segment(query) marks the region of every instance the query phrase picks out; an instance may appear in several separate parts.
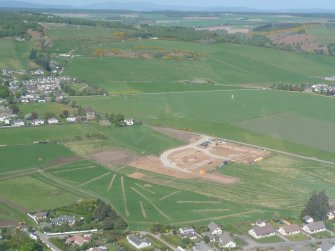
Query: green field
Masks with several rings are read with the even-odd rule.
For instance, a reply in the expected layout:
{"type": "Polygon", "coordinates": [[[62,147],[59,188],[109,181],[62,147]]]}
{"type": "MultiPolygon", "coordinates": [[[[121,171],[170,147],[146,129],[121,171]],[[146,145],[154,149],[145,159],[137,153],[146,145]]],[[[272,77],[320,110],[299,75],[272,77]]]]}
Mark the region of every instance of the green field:
{"type": "Polygon", "coordinates": [[[174,127],[191,129],[195,131],[250,143],[308,156],[317,157],[329,160],[334,160],[332,143],[335,139],[331,131],[335,121],[334,113],[328,107],[333,107],[334,99],[306,94],[257,90],[233,90],[227,91],[188,93],[173,93],[149,95],[150,94],[94,98],[84,97],[73,99],[81,105],[90,105],[98,111],[103,113],[108,111],[110,107],[118,107],[118,111],[149,123],[174,127]],[[267,125],[261,122],[270,116],[275,116],[277,125],[266,129],[267,125]],[[256,132],[252,132],[251,126],[244,129],[238,126],[250,123],[250,120],[259,121],[256,132]],[[288,112],[296,115],[292,121],[286,117],[288,112]],[[319,133],[309,138],[308,135],[313,133],[313,125],[319,133]],[[289,125],[293,130],[282,133],[289,125]],[[315,123],[305,126],[306,121],[315,123]],[[318,130],[321,126],[324,130],[318,130]],[[260,125],[264,127],[264,131],[260,125]]]}
{"type": "Polygon", "coordinates": [[[3,173],[12,172],[26,169],[37,168],[43,168],[48,166],[48,161],[55,160],[59,158],[75,156],[72,152],[63,146],[56,144],[32,144],[30,145],[24,145],[10,146],[0,147],[0,154],[1,158],[0,167],[0,175],[3,173]]]}
{"type": "Polygon", "coordinates": [[[17,42],[13,39],[0,39],[0,68],[4,68],[25,69],[30,68],[29,65],[29,61],[30,45],[25,42],[17,42]]]}
{"type": "MultiPolygon", "coordinates": [[[[185,47],[194,52],[200,52],[205,55],[199,59],[193,60],[181,60],[149,59],[104,57],[100,58],[84,56],[74,58],[68,65],[63,75],[78,76],[87,81],[103,87],[109,90],[113,90],[113,83],[118,82],[142,82],[169,83],[182,80],[203,79],[209,79],[219,84],[238,85],[244,84],[263,85],[270,85],[275,82],[283,82],[300,83],[311,82],[311,76],[327,76],[333,73],[332,67],[335,63],[335,59],[329,57],[312,55],[296,54],[288,52],[249,46],[227,44],[205,45],[171,41],[151,41],[145,42],[139,41],[138,45],[152,46],[161,47],[165,49],[181,49],[185,47]]],[[[136,42],[129,42],[128,47],[132,48],[136,46],[136,42]]],[[[117,43],[112,47],[119,48],[117,43]]],[[[162,85],[162,91],[165,91],[162,85]]]]}
{"type": "Polygon", "coordinates": [[[45,118],[46,113],[53,113],[57,116],[59,116],[64,110],[68,110],[72,116],[73,114],[74,116],[74,111],[76,110],[66,105],[58,103],[53,103],[49,102],[47,103],[35,103],[21,104],[18,106],[20,110],[23,114],[28,114],[34,112],[38,113],[38,117],[41,118],[45,118]]]}

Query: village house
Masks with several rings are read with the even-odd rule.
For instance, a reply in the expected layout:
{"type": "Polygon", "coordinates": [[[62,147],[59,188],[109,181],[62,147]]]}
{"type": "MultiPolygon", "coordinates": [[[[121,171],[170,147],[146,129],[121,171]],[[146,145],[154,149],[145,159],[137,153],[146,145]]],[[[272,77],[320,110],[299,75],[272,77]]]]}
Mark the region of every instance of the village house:
{"type": "Polygon", "coordinates": [[[193,251],[214,251],[214,249],[207,245],[208,244],[202,243],[196,243],[193,247],[193,251]]]}
{"type": "Polygon", "coordinates": [[[37,126],[46,124],[45,123],[45,121],[41,119],[36,119],[32,121],[32,125],[37,126]]]}
{"type": "Polygon", "coordinates": [[[194,229],[190,227],[179,228],[179,233],[182,238],[187,238],[192,240],[197,239],[198,236],[194,229]]]}
{"type": "Polygon", "coordinates": [[[41,221],[47,218],[48,214],[48,212],[38,212],[34,214],[32,214],[32,217],[37,221],[41,221]]]}
{"type": "Polygon", "coordinates": [[[304,225],[302,228],[304,231],[310,234],[318,233],[321,232],[326,231],[326,228],[323,222],[321,221],[317,222],[314,222],[304,225]]]}
{"type": "Polygon", "coordinates": [[[263,227],[260,227],[256,226],[248,232],[250,235],[256,239],[264,238],[268,237],[275,236],[276,232],[275,228],[270,224],[268,224],[263,227]]]}
{"type": "Polygon", "coordinates": [[[128,235],[127,237],[128,243],[129,243],[137,249],[140,249],[150,247],[152,245],[151,241],[145,238],[139,238],[138,236],[134,235],[128,235]]]}
{"type": "Polygon", "coordinates": [[[91,235],[74,235],[67,238],[65,243],[68,245],[75,245],[82,246],[82,245],[91,241],[91,235]]]}
{"type": "Polygon", "coordinates": [[[134,120],[132,119],[125,119],[124,122],[127,126],[131,126],[134,125],[134,120]]]}
{"type": "Polygon", "coordinates": [[[96,113],[94,112],[87,112],[86,115],[86,119],[90,121],[93,120],[97,119],[96,118],[96,113]]]}
{"type": "Polygon", "coordinates": [[[67,122],[72,123],[76,122],[76,117],[67,117],[66,120],[67,122]]]}
{"type": "Polygon", "coordinates": [[[290,224],[292,225],[286,225],[279,228],[278,231],[279,233],[285,236],[293,235],[298,234],[300,233],[300,229],[299,225],[295,224],[290,224]]]}
{"type": "Polygon", "coordinates": [[[303,217],[304,222],[308,224],[309,223],[315,222],[313,221],[315,220],[311,217],[307,215],[303,217]]]}
{"type": "Polygon", "coordinates": [[[14,120],[13,126],[16,127],[20,127],[25,126],[25,122],[21,120],[16,120],[15,122],[14,120]]]}
{"type": "Polygon", "coordinates": [[[335,218],[335,206],[332,206],[330,210],[327,214],[328,219],[331,220],[335,218]]]}
{"type": "Polygon", "coordinates": [[[317,248],[317,251],[335,251],[335,245],[329,242],[323,242],[319,248],[317,248]]]}
{"type": "Polygon", "coordinates": [[[224,233],[219,235],[219,239],[220,245],[224,248],[236,248],[236,243],[233,239],[232,236],[228,233],[224,233]]]}
{"type": "Polygon", "coordinates": [[[48,124],[58,124],[59,122],[60,121],[56,118],[49,118],[48,120],[48,124]]]}
{"type": "Polygon", "coordinates": [[[51,225],[56,226],[60,226],[64,224],[66,224],[70,226],[73,226],[75,224],[76,220],[74,216],[71,216],[63,215],[57,218],[54,218],[50,219],[50,221],[51,225]]]}
{"type": "Polygon", "coordinates": [[[223,233],[223,232],[219,226],[215,223],[214,222],[210,222],[207,227],[208,227],[209,231],[212,235],[219,235],[223,233]]]}
{"type": "Polygon", "coordinates": [[[218,235],[214,235],[209,232],[205,232],[201,235],[203,235],[203,237],[208,237],[210,242],[219,242],[220,240],[219,236],[218,235]]]}

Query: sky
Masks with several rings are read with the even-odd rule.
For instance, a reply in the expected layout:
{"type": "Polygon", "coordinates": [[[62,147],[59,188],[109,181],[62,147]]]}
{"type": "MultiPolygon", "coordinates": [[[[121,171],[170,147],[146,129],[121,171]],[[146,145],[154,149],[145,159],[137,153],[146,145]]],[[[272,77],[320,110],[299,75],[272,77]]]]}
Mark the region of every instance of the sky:
{"type": "Polygon", "coordinates": [[[145,2],[157,4],[168,5],[192,6],[211,7],[215,6],[226,7],[245,7],[257,9],[328,9],[335,10],[335,0],[46,0],[26,0],[27,2],[42,3],[47,4],[63,4],[77,6],[105,2],[117,2],[121,3],[132,2],[145,2]]]}

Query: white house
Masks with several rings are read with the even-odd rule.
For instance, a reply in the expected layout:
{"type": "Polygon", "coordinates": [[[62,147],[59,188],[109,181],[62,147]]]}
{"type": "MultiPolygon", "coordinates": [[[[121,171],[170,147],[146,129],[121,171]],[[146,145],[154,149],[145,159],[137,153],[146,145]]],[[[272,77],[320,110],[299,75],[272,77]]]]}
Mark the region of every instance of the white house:
{"type": "Polygon", "coordinates": [[[16,121],[15,120],[13,126],[16,127],[18,127],[25,126],[25,122],[20,120],[16,121]]]}
{"type": "Polygon", "coordinates": [[[40,99],[39,98],[38,103],[46,103],[46,100],[44,99],[40,99]]]}
{"type": "Polygon", "coordinates": [[[192,240],[197,239],[198,236],[194,229],[190,227],[179,228],[179,233],[182,238],[187,238],[192,240]]]}
{"type": "Polygon", "coordinates": [[[276,231],[272,225],[270,224],[265,225],[267,226],[261,227],[256,226],[252,229],[248,231],[249,234],[256,239],[258,239],[268,237],[275,236],[276,232],[276,231]]]}
{"type": "Polygon", "coordinates": [[[210,233],[213,235],[219,235],[223,233],[222,229],[216,224],[216,223],[212,222],[208,224],[208,228],[210,233]]]}
{"type": "Polygon", "coordinates": [[[45,123],[45,121],[41,119],[36,119],[32,121],[32,125],[39,126],[40,125],[44,125],[45,123]]]}
{"type": "Polygon", "coordinates": [[[124,122],[127,126],[131,126],[134,125],[134,120],[132,119],[125,119],[124,122]]]}
{"type": "Polygon", "coordinates": [[[220,245],[224,248],[236,248],[236,243],[233,239],[229,233],[224,233],[219,235],[220,245]]]}
{"type": "Polygon", "coordinates": [[[56,118],[49,118],[48,120],[48,124],[58,124],[59,122],[60,121],[56,118]]]}
{"type": "Polygon", "coordinates": [[[302,228],[304,231],[310,234],[318,233],[321,232],[326,231],[326,228],[323,222],[321,221],[319,222],[314,222],[304,225],[302,228]]]}
{"type": "Polygon", "coordinates": [[[300,227],[296,224],[292,224],[290,225],[286,225],[282,227],[281,226],[278,230],[278,232],[285,236],[293,235],[301,233],[300,232],[300,227]]]}
{"type": "Polygon", "coordinates": [[[68,122],[73,122],[71,123],[76,122],[76,117],[67,117],[66,120],[68,122]]]}
{"type": "Polygon", "coordinates": [[[306,222],[304,223],[308,223],[306,224],[314,222],[314,219],[311,217],[307,215],[308,216],[304,216],[303,220],[306,222]]]}
{"type": "Polygon", "coordinates": [[[128,242],[137,249],[139,249],[146,248],[151,246],[151,241],[147,239],[143,238],[143,239],[138,237],[135,235],[128,235],[127,238],[128,242]]]}

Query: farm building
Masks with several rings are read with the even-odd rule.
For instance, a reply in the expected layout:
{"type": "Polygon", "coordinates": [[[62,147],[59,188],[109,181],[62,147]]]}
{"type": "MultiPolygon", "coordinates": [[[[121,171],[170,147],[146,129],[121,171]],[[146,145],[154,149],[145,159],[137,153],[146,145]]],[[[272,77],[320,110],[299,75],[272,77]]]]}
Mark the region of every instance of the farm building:
{"type": "Polygon", "coordinates": [[[219,235],[220,245],[224,248],[234,248],[236,247],[236,243],[235,242],[229,233],[224,233],[219,235]]]}

